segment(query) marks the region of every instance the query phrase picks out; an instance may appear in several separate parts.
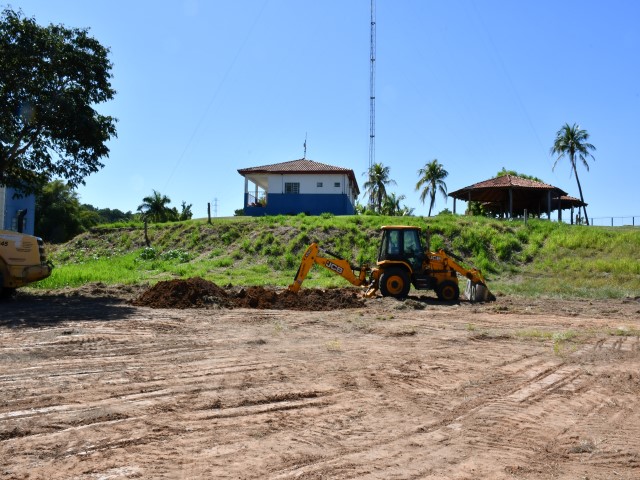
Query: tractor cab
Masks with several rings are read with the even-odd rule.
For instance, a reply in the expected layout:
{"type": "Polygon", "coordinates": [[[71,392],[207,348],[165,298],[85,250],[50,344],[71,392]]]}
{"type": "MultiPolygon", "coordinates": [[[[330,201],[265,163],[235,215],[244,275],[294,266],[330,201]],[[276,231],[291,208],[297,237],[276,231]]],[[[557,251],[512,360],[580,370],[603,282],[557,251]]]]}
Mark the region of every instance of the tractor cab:
{"type": "Polygon", "coordinates": [[[412,272],[421,271],[423,263],[425,259],[425,252],[421,240],[421,230],[419,227],[407,226],[383,226],[377,265],[399,262],[407,264],[410,268],[412,272]]]}

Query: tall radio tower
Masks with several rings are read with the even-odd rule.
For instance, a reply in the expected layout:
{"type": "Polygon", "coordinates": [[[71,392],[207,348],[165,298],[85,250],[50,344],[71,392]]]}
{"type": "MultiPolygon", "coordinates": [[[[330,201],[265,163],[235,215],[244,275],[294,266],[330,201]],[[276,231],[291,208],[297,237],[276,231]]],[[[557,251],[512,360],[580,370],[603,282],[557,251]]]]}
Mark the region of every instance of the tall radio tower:
{"type": "Polygon", "coordinates": [[[371,14],[370,47],[370,131],[369,154],[369,170],[375,162],[375,71],[376,49],[376,32],[375,9],[375,0],[371,0],[371,14]]]}

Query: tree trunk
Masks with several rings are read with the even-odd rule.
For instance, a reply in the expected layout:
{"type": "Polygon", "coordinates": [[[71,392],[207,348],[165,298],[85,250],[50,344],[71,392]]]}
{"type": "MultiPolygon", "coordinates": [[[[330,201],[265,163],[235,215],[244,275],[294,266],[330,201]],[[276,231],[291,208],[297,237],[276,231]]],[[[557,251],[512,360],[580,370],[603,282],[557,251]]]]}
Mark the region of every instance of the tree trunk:
{"type": "Polygon", "coordinates": [[[583,204],[583,209],[585,221],[587,226],[589,225],[589,220],[587,214],[586,207],[584,200],[580,182],[579,179],[575,163],[576,162],[572,160],[572,164],[576,178],[580,196],[580,199],[583,204]]]}

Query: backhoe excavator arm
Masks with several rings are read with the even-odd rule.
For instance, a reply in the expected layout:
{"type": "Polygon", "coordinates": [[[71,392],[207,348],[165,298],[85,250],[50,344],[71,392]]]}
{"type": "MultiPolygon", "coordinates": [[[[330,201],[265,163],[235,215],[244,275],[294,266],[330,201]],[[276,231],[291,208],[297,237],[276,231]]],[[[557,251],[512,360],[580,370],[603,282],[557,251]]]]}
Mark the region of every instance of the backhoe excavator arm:
{"type": "Polygon", "coordinates": [[[495,296],[489,291],[485,280],[480,270],[476,268],[467,269],[453,260],[464,261],[463,259],[451,253],[446,252],[441,249],[438,253],[443,259],[444,264],[454,270],[461,275],[467,278],[471,282],[468,288],[473,287],[475,288],[477,285],[481,285],[486,289],[486,293],[479,295],[484,298],[474,298],[471,300],[488,300],[492,301],[495,300],[495,296]]]}
{"type": "Polygon", "coordinates": [[[317,264],[341,276],[354,285],[359,286],[364,286],[369,285],[365,275],[371,270],[365,266],[357,267],[352,265],[346,260],[338,258],[325,258],[319,256],[319,248],[316,243],[312,243],[307,249],[304,254],[299,268],[292,284],[288,286],[289,291],[296,292],[300,290],[303,281],[304,281],[313,265],[317,264]]]}

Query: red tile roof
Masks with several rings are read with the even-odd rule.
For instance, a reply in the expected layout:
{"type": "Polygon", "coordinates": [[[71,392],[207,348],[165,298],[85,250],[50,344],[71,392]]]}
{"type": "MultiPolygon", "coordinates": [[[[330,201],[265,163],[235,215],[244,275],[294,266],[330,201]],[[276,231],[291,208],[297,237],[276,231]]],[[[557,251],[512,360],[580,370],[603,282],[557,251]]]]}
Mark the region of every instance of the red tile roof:
{"type": "Polygon", "coordinates": [[[557,188],[553,186],[533,180],[510,175],[505,175],[483,181],[464,188],[463,190],[486,188],[504,188],[506,187],[527,188],[548,190],[557,188]]]}
{"type": "Polygon", "coordinates": [[[306,159],[300,159],[279,163],[241,169],[237,171],[242,175],[259,173],[270,174],[315,174],[322,173],[327,174],[332,173],[345,174],[349,177],[355,188],[357,194],[360,193],[358,185],[353,170],[341,167],[334,166],[306,159]]]}
{"type": "MultiPolygon", "coordinates": [[[[474,197],[478,196],[483,197],[489,196],[492,197],[499,195],[498,192],[510,190],[529,190],[541,192],[550,191],[554,198],[563,195],[568,194],[557,187],[537,181],[510,175],[505,175],[499,177],[493,178],[471,185],[450,193],[449,196],[463,200],[467,200],[469,192],[474,197]]],[[[474,200],[487,201],[491,199],[483,198],[478,198],[474,200]]]]}
{"type": "Polygon", "coordinates": [[[567,209],[573,207],[578,208],[584,206],[588,206],[588,204],[583,202],[579,199],[568,195],[564,195],[560,197],[560,204],[557,199],[553,199],[552,202],[556,211],[560,205],[563,209],[567,209]]]}

